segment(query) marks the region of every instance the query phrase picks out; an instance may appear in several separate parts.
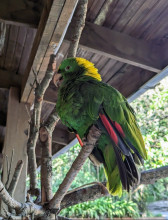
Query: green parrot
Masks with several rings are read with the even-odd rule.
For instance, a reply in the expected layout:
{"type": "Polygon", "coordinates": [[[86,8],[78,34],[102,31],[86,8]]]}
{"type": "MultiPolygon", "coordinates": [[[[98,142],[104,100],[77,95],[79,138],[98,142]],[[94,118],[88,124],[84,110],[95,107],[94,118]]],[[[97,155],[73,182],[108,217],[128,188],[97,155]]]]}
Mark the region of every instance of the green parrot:
{"type": "Polygon", "coordinates": [[[63,124],[65,124],[69,129],[77,134],[81,139],[88,134],[90,127],[93,125],[97,126],[101,131],[101,135],[96,144],[90,156],[91,161],[96,165],[103,164],[105,173],[107,180],[107,188],[110,194],[114,196],[122,196],[122,189],[129,191],[131,187],[139,182],[140,177],[137,166],[144,162],[142,160],[147,158],[144,142],[139,128],[137,124],[134,111],[122,94],[114,88],[102,82],[101,77],[93,63],[83,58],[75,57],[77,58],[69,58],[63,61],[59,67],[58,72],[59,76],[57,81],[58,81],[60,85],[56,107],[58,113],[63,124]]]}

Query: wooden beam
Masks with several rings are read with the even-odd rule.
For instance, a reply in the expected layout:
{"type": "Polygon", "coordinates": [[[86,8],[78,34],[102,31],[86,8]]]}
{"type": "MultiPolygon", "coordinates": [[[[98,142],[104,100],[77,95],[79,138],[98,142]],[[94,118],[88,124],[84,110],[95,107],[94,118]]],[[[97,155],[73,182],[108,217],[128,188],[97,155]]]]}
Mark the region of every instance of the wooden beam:
{"type": "Polygon", "coordinates": [[[57,0],[51,1],[53,0],[49,0],[45,2],[47,4],[44,8],[38,28],[28,64],[25,72],[24,77],[22,84],[22,91],[21,102],[32,102],[34,98],[32,89],[31,84],[34,84],[34,77],[33,70],[38,73],[39,80],[44,77],[47,66],[49,60],[50,54],[55,53],[57,49],[60,45],[58,44],[62,41],[62,37],[66,31],[67,27],[68,26],[77,4],[78,0],[57,0]]]}
{"type": "Polygon", "coordinates": [[[21,26],[29,28],[37,29],[38,27],[37,22],[39,21],[32,21],[30,24],[29,22],[25,20],[26,21],[22,22],[18,20],[19,21],[15,20],[15,21],[11,19],[6,17],[7,18],[3,17],[5,18],[0,18],[0,22],[4,23],[6,25],[10,25],[17,26],[21,27],[21,26]]]}
{"type": "Polygon", "coordinates": [[[70,134],[67,130],[59,129],[61,128],[56,128],[53,133],[52,140],[53,143],[62,144],[60,145],[65,145],[69,144],[70,140],[70,135],[68,134],[70,134]]]}
{"type": "MultiPolygon", "coordinates": [[[[27,163],[27,148],[26,150],[27,137],[24,133],[25,130],[28,129],[28,120],[29,118],[24,104],[19,102],[19,89],[12,87],[11,88],[9,94],[8,108],[7,115],[7,123],[5,137],[3,152],[3,155],[7,155],[8,159],[8,161],[10,161],[12,152],[12,149],[14,149],[14,153],[12,167],[10,177],[10,181],[14,172],[16,165],[19,160],[23,160],[24,164],[14,195],[14,197],[17,201],[21,202],[25,202],[26,190],[26,185],[27,163]]],[[[3,159],[3,183],[5,183],[7,179],[7,169],[5,157],[3,159]]]]}
{"type": "MultiPolygon", "coordinates": [[[[152,43],[143,40],[137,39],[123,33],[117,32],[113,30],[87,22],[81,36],[79,48],[80,47],[84,49],[116,60],[149,70],[155,72],[160,72],[163,67],[161,58],[160,47],[152,43]]],[[[71,35],[71,27],[66,35],[66,40],[69,40],[71,35]]]]}
{"type": "Polygon", "coordinates": [[[156,75],[147,82],[141,87],[132,95],[127,99],[129,103],[131,102],[140,96],[148,90],[154,88],[161,80],[167,76],[168,76],[168,66],[164,68],[160,73],[156,75]]]}
{"type": "Polygon", "coordinates": [[[20,87],[21,85],[21,76],[16,74],[15,72],[11,72],[0,69],[0,88],[10,88],[12,86],[16,87],[20,87]]]}

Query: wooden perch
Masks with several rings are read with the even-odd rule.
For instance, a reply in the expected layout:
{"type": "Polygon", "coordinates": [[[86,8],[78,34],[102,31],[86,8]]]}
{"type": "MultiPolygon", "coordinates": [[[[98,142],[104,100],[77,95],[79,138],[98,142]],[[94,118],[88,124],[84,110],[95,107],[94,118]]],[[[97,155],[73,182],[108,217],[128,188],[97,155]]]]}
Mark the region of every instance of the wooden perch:
{"type": "Polygon", "coordinates": [[[152,184],[159,179],[160,179],[168,177],[168,166],[164,166],[159,168],[147,170],[142,172],[141,175],[140,184],[152,184]]]}
{"type": "Polygon", "coordinates": [[[63,198],[67,192],[72,182],[82,167],[84,163],[92,151],[98,138],[99,138],[101,133],[100,132],[95,126],[92,126],[87,137],[87,140],[85,140],[85,143],[76,159],[73,163],[71,167],[63,181],[60,185],[58,190],[55,194],[51,201],[49,203],[49,209],[60,209],[60,205],[63,198]]]}

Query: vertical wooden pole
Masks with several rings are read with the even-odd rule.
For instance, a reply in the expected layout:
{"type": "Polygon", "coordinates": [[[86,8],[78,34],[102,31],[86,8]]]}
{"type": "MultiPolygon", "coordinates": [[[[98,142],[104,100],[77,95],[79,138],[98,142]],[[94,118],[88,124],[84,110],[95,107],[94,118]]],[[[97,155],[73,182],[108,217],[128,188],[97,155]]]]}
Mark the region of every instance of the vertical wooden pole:
{"type": "Polygon", "coordinates": [[[3,177],[2,179],[4,184],[7,180],[7,163],[5,158],[5,154],[7,157],[9,162],[10,162],[12,153],[12,149],[14,149],[13,162],[12,161],[11,172],[9,178],[9,185],[13,175],[16,165],[19,160],[22,160],[24,164],[23,167],[14,195],[14,197],[17,201],[21,202],[25,202],[26,188],[27,166],[27,137],[24,132],[28,127],[28,116],[25,104],[19,102],[19,89],[13,87],[11,88],[10,88],[8,104],[7,117],[7,124],[5,138],[3,152],[4,157],[3,160],[3,177]]]}

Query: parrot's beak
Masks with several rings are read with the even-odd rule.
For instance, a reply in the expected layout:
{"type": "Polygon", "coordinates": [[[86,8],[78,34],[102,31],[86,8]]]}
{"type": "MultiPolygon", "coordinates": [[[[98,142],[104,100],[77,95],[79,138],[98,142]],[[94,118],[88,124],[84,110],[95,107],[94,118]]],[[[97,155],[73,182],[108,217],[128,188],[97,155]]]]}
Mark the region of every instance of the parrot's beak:
{"type": "Polygon", "coordinates": [[[57,73],[54,75],[53,81],[56,87],[59,87],[61,84],[63,80],[63,78],[61,74],[57,73]]]}

